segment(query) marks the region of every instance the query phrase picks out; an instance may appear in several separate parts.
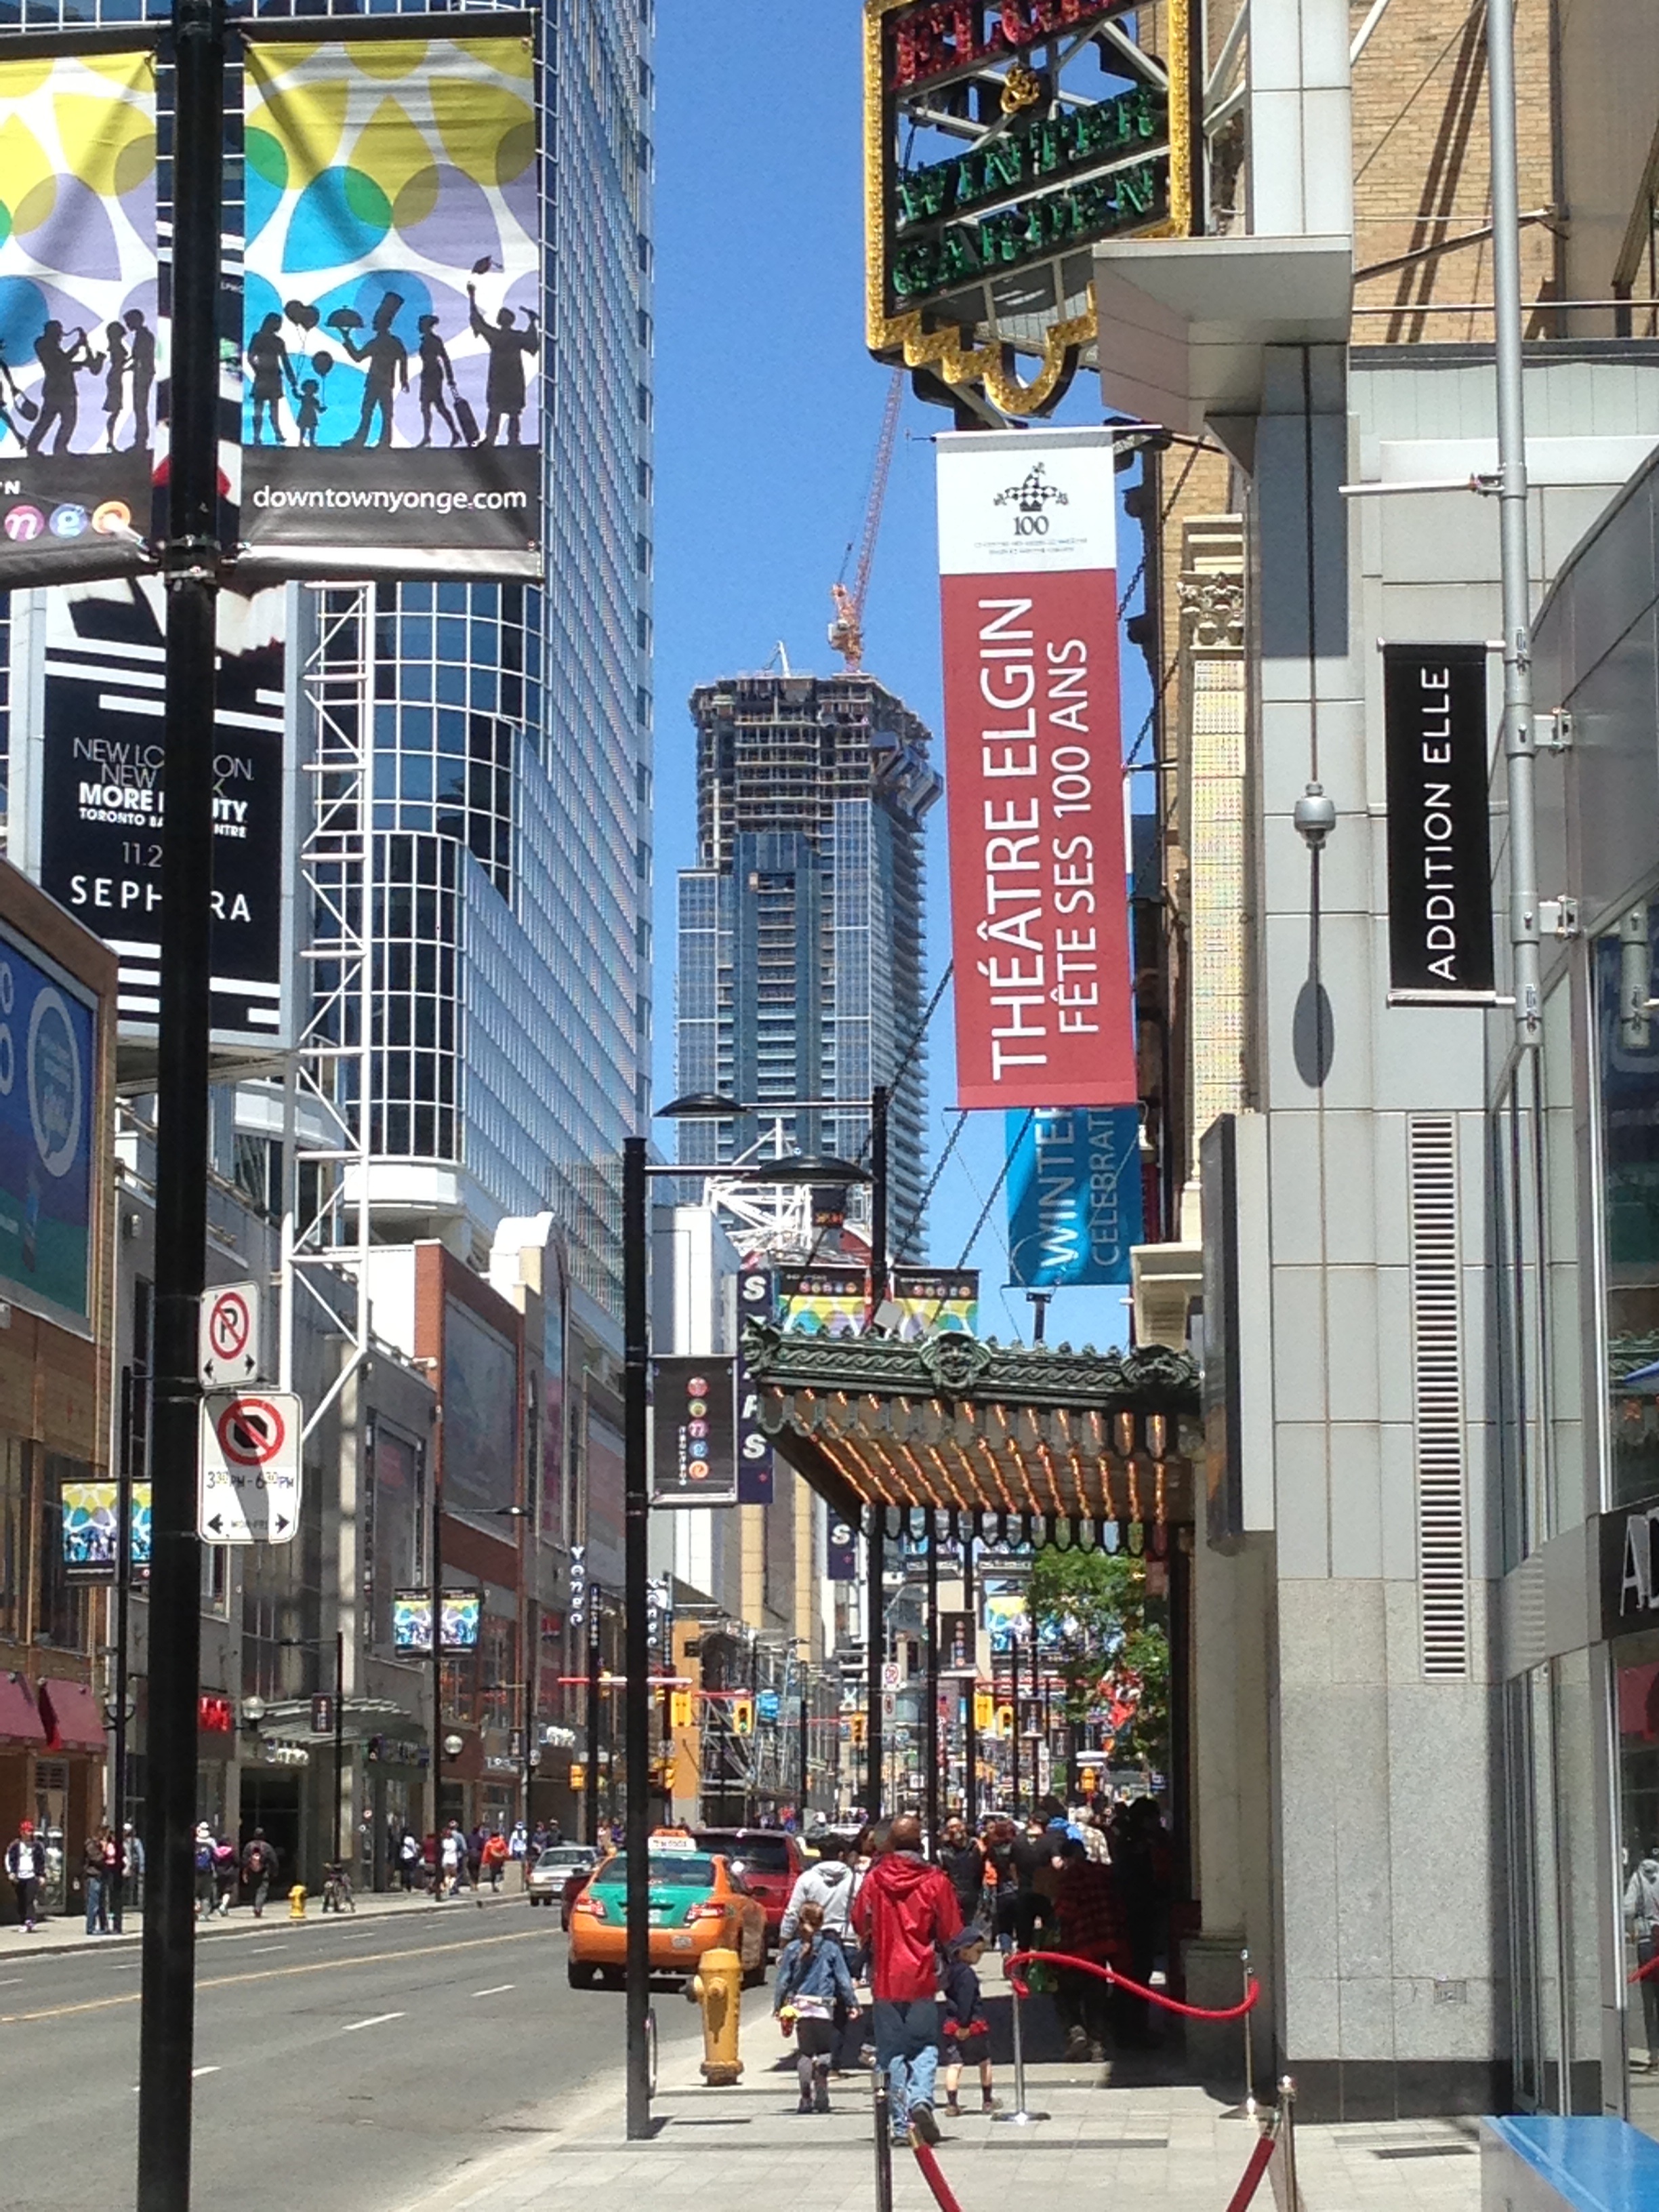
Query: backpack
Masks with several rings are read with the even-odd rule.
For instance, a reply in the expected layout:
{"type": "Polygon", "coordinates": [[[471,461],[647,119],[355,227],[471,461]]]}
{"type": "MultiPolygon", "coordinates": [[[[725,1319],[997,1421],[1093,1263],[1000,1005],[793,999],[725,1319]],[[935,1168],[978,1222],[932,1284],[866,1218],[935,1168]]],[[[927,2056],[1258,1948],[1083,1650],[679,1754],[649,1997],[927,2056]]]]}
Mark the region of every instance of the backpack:
{"type": "Polygon", "coordinates": [[[216,1873],[222,1873],[234,1869],[236,1860],[234,1847],[227,1840],[222,1840],[213,1847],[212,1862],[216,1873]]]}
{"type": "Polygon", "coordinates": [[[209,1872],[212,1868],[215,1853],[214,1847],[208,1844],[198,1844],[196,1848],[194,1861],[196,1871],[199,1873],[209,1872]]]}

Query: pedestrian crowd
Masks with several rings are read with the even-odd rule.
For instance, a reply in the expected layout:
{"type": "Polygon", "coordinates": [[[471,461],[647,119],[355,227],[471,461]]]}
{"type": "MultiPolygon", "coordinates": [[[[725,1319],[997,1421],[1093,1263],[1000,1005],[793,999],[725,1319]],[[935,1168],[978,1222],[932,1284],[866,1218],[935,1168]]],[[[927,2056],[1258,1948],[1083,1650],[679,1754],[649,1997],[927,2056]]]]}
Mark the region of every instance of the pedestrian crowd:
{"type": "Polygon", "coordinates": [[[830,2080],[870,2063],[885,2075],[894,2140],[937,2142],[936,2091],[942,2087],[945,2112],[959,2116],[962,2075],[977,2074],[982,2112],[995,2110],[989,2029],[976,1968],[988,1947],[1057,1954],[1027,1970],[1030,1985],[1052,1996],[1071,2059],[1102,2061],[1107,2051],[1155,2047],[1146,1999],[1062,1961],[1104,1965],[1145,1988],[1167,1948],[1172,1862],[1158,1804],[1146,1796],[1101,1814],[1074,1814],[1048,1797],[1024,1820],[992,1815],[973,1834],[957,1814],[945,1820],[932,1857],[925,1854],[920,1822],[908,1814],[862,1831],[850,1844],[827,1832],[811,1838],[820,1855],[797,1879],[782,1921],[774,2008],[784,2033],[795,2035],[801,2113],[830,2111],[830,2080]],[[858,1984],[870,1989],[869,2041],[864,2040],[858,1984]]]}

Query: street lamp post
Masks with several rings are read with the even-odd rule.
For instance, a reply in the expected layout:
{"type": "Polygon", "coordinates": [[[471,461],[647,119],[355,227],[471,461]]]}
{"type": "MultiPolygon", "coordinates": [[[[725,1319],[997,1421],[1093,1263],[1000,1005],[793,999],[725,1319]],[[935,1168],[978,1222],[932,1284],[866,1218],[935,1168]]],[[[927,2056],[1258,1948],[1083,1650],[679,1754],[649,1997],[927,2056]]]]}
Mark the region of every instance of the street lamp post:
{"type": "Polygon", "coordinates": [[[597,1582],[588,1582],[586,1590],[587,1648],[586,1698],[586,1753],[584,1806],[585,1841],[597,1849],[599,1825],[599,1782],[601,1652],[599,1637],[601,1589],[597,1582]]]}

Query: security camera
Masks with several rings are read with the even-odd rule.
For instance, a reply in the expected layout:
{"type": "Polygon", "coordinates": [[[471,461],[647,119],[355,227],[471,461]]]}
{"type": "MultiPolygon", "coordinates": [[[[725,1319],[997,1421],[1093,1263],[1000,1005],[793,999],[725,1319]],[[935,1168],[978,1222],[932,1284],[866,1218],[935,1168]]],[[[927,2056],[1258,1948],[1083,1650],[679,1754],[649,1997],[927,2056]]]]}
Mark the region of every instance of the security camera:
{"type": "Polygon", "coordinates": [[[1327,795],[1318,781],[1309,781],[1304,792],[1295,803],[1292,818],[1295,826],[1311,852],[1319,854],[1336,823],[1337,815],[1334,801],[1327,795]]]}

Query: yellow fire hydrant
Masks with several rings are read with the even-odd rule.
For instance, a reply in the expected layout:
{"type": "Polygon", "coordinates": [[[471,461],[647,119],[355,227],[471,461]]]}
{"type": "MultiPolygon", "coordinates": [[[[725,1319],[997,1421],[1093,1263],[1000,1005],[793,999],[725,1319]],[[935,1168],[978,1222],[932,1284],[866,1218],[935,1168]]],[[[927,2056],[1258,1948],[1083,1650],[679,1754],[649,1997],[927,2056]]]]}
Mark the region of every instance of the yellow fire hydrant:
{"type": "Polygon", "coordinates": [[[306,1917],[305,1911],[307,1893],[305,1884],[296,1884],[289,1890],[290,1921],[301,1921],[306,1917]]]}
{"type": "Polygon", "coordinates": [[[703,1955],[690,1990],[702,2007],[706,2054],[701,2070],[708,2086],[732,2086],[738,2081],[744,2068],[738,2052],[743,1970],[741,1958],[733,1951],[716,1948],[703,1955]]]}

